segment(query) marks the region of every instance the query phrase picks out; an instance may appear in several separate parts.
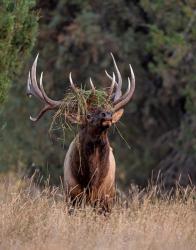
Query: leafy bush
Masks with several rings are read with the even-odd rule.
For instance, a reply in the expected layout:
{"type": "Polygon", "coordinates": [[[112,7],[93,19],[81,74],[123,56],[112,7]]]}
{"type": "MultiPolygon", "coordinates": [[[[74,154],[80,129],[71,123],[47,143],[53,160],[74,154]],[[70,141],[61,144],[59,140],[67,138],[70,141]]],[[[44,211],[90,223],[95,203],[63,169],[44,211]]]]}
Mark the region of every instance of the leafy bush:
{"type": "Polygon", "coordinates": [[[0,104],[6,99],[7,93],[9,89],[11,81],[17,77],[15,77],[20,71],[35,42],[36,38],[37,24],[37,18],[35,13],[31,10],[35,3],[35,0],[19,0],[15,1],[9,0],[2,0],[0,6],[0,104]]]}

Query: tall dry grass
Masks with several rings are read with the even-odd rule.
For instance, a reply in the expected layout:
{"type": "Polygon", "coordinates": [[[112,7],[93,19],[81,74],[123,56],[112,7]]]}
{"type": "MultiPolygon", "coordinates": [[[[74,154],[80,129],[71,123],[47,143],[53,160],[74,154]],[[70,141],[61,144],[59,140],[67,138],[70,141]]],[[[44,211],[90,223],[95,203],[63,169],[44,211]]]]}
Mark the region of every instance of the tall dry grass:
{"type": "Polygon", "coordinates": [[[164,249],[175,250],[196,249],[196,218],[195,195],[194,190],[189,194],[187,198],[166,199],[162,200],[155,197],[154,193],[150,191],[141,198],[136,191],[125,206],[125,201],[118,201],[109,216],[100,215],[90,207],[83,208],[74,210],[72,215],[68,214],[69,207],[64,201],[63,193],[57,189],[44,188],[41,192],[33,187],[32,183],[27,184],[23,181],[1,177],[0,184],[0,249],[57,249],[134,249],[141,250],[150,249],[164,249]]]}

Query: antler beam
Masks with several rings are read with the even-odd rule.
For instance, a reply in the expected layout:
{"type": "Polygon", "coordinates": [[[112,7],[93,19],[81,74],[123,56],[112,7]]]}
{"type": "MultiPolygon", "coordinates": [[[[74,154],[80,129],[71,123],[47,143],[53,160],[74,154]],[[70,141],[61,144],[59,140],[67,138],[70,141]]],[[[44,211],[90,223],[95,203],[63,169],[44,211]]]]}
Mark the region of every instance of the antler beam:
{"type": "Polygon", "coordinates": [[[38,58],[39,54],[36,57],[31,69],[31,71],[29,71],[27,86],[27,94],[29,97],[33,96],[37,98],[42,102],[44,103],[44,107],[41,110],[36,117],[31,117],[30,115],[30,119],[35,122],[36,121],[38,121],[43,115],[46,111],[55,109],[59,108],[62,103],[62,101],[55,101],[48,97],[44,89],[42,79],[43,81],[43,71],[41,74],[39,84],[38,86],[36,75],[36,71],[38,58]]]}

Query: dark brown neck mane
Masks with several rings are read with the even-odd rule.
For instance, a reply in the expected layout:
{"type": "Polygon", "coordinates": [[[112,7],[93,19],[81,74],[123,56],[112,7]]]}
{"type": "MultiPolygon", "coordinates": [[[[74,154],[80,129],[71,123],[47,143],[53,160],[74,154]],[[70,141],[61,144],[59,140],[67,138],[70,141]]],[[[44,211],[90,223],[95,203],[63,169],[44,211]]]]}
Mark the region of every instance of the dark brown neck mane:
{"type": "Polygon", "coordinates": [[[89,127],[85,127],[80,130],[77,143],[73,152],[72,159],[72,173],[75,178],[82,188],[88,188],[97,187],[101,184],[108,172],[109,166],[108,164],[109,160],[109,155],[110,147],[108,138],[107,134],[107,130],[101,131],[92,131],[89,127]]]}

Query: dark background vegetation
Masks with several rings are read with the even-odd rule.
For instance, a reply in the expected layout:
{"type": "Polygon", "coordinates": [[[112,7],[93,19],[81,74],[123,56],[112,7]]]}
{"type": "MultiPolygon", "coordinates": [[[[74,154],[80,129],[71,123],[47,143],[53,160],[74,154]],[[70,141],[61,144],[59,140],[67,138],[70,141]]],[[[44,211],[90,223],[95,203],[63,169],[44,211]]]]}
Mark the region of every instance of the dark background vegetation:
{"type": "MultiPolygon", "coordinates": [[[[183,166],[191,161],[195,163],[196,141],[195,137],[196,127],[196,28],[196,1],[150,0],[131,1],[121,0],[92,1],[88,0],[42,0],[38,1],[20,0],[1,0],[0,9],[0,161],[0,171],[13,170],[18,172],[31,171],[38,167],[45,178],[49,175],[51,182],[57,184],[62,173],[63,157],[73,135],[67,133],[64,145],[56,140],[51,141],[48,134],[52,113],[48,114],[39,122],[35,125],[29,121],[29,113],[34,114],[39,108],[37,101],[27,99],[25,92],[28,70],[38,51],[40,53],[39,66],[39,72],[44,70],[44,84],[48,94],[55,99],[60,99],[68,86],[68,74],[71,70],[74,80],[79,84],[88,82],[90,75],[99,87],[109,84],[104,73],[104,69],[113,70],[110,52],[114,54],[120,69],[126,86],[129,69],[128,64],[131,63],[136,76],[136,90],[132,102],[126,107],[126,111],[122,121],[118,126],[122,136],[116,131],[111,131],[110,135],[117,163],[117,179],[120,186],[128,187],[132,181],[142,186],[146,184],[152,170],[161,166],[172,159],[174,152],[184,156],[183,166]]],[[[181,164],[180,158],[171,164],[177,165],[181,164]]]]}

